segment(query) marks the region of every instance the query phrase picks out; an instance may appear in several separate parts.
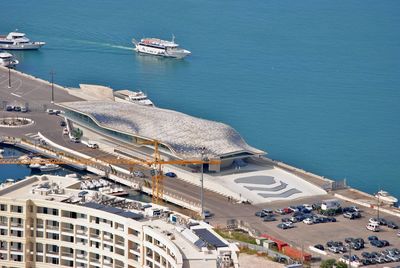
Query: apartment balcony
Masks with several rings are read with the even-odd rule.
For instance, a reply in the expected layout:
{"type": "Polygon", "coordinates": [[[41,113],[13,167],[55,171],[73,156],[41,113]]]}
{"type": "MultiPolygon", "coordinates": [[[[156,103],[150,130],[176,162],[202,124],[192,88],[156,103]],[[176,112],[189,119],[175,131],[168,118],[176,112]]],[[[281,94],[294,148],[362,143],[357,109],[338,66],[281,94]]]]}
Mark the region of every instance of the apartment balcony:
{"type": "Polygon", "coordinates": [[[22,249],[16,248],[10,248],[11,253],[13,254],[22,255],[23,253],[22,249]]]}
{"type": "Polygon", "coordinates": [[[0,224],[0,226],[3,226],[8,227],[8,222],[6,221],[1,221],[0,224]]]}
{"type": "Polygon", "coordinates": [[[73,234],[74,230],[69,228],[62,228],[61,231],[62,233],[73,234]]]}
{"type": "Polygon", "coordinates": [[[99,259],[93,258],[91,258],[90,261],[91,264],[100,265],[101,264],[99,259]]]}
{"type": "Polygon", "coordinates": [[[86,254],[77,253],[76,256],[77,260],[82,261],[88,262],[87,261],[87,255],[89,254],[85,253],[86,254]]]}
{"type": "Polygon", "coordinates": [[[49,251],[46,252],[46,257],[50,257],[57,258],[59,257],[59,252],[49,251]]]}
{"type": "Polygon", "coordinates": [[[70,252],[62,252],[61,254],[61,258],[63,259],[70,260],[74,260],[74,254],[70,252]]]}
{"type": "Polygon", "coordinates": [[[23,228],[23,224],[21,223],[15,222],[11,222],[10,224],[11,228],[15,227],[16,228],[23,228]]]}

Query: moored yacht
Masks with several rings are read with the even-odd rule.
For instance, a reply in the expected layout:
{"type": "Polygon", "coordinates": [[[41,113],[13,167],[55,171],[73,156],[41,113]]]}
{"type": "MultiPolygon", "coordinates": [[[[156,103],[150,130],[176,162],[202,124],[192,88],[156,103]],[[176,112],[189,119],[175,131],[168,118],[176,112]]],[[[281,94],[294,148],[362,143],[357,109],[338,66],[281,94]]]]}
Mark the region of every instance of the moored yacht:
{"type": "Polygon", "coordinates": [[[114,94],[115,96],[134,103],[146,106],[154,106],[153,102],[149,99],[145,93],[141,91],[117,90],[119,91],[115,91],[114,94]]]}
{"type": "Polygon", "coordinates": [[[191,52],[182,48],[180,48],[178,44],[174,41],[175,38],[173,37],[172,41],[163,40],[155,38],[143,38],[139,42],[132,38],[132,42],[135,46],[135,52],[141,53],[159,56],[177,58],[183,58],[191,54],[191,52]]]}
{"type": "Polygon", "coordinates": [[[46,164],[41,166],[39,169],[43,172],[53,171],[57,170],[61,168],[60,166],[56,164],[46,163],[46,164]]]}
{"type": "Polygon", "coordinates": [[[0,48],[8,50],[29,50],[38,49],[44,45],[45,45],[45,42],[33,42],[25,36],[25,33],[15,32],[11,32],[7,35],[0,35],[0,48]]]}
{"type": "Polygon", "coordinates": [[[381,190],[375,194],[375,198],[376,197],[381,201],[385,203],[392,204],[392,205],[398,202],[398,199],[395,197],[390,195],[387,191],[381,190]]]}
{"type": "Polygon", "coordinates": [[[9,67],[12,68],[16,66],[19,62],[20,61],[16,60],[12,54],[6,52],[0,51],[0,65],[5,67],[9,67]]]}

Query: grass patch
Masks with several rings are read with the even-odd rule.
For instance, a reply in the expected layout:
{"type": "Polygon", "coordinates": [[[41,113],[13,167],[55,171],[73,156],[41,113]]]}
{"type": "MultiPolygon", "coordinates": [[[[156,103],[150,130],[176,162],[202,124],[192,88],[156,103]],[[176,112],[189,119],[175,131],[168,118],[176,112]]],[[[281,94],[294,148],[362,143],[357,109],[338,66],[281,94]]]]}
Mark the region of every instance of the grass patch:
{"type": "Polygon", "coordinates": [[[238,231],[227,231],[219,229],[215,229],[216,232],[221,236],[226,239],[230,239],[247,243],[256,245],[257,244],[255,238],[252,237],[246,233],[238,231]]]}

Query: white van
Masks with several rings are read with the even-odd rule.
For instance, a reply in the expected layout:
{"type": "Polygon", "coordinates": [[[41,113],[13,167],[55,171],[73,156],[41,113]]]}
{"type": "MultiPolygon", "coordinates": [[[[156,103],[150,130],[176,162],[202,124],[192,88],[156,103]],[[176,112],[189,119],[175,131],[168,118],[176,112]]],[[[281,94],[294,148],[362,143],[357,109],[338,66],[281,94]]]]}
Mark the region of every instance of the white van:
{"type": "Polygon", "coordinates": [[[378,232],[380,231],[380,227],[379,224],[375,223],[371,223],[371,222],[367,224],[366,227],[369,230],[374,232],[378,232]]]}

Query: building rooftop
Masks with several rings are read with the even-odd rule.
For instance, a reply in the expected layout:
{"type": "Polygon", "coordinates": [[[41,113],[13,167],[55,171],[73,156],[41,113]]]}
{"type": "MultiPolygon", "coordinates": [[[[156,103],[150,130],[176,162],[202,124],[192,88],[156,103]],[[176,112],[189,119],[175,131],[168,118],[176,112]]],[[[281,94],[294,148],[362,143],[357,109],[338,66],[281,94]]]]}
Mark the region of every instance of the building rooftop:
{"type": "Polygon", "coordinates": [[[81,101],[77,102],[68,102],[60,103],[59,105],[71,110],[90,116],[100,126],[147,139],[155,139],[168,147],[178,156],[184,158],[199,158],[203,147],[205,148],[205,156],[210,158],[240,154],[264,154],[266,153],[248,145],[236,130],[226,124],[198,118],[175,111],[153,107],[148,107],[131,103],[124,103],[109,101],[81,101]]]}
{"type": "Polygon", "coordinates": [[[18,182],[5,184],[0,187],[0,200],[4,201],[4,199],[23,201],[30,200],[43,200],[51,202],[59,202],[61,206],[67,210],[71,210],[71,206],[83,207],[109,213],[132,220],[139,224],[144,228],[150,228],[160,236],[164,236],[169,243],[173,243],[180,251],[184,260],[190,258],[192,267],[201,267],[200,262],[198,266],[192,260],[198,260],[215,259],[218,253],[220,247],[230,248],[232,246],[222,241],[210,232],[208,237],[214,237],[212,241],[219,241],[219,245],[214,245],[201,235],[197,235],[193,227],[203,230],[212,229],[209,225],[203,222],[198,222],[193,220],[188,217],[178,213],[172,212],[167,208],[159,205],[145,203],[134,200],[102,194],[97,191],[81,191],[79,188],[81,181],[78,177],[67,176],[63,177],[50,175],[28,177],[18,182]],[[157,211],[161,213],[154,217],[150,212],[157,211]],[[171,215],[175,217],[176,223],[170,219],[171,215]],[[192,241],[190,237],[197,237],[196,241],[192,241]],[[202,243],[193,243],[200,239],[202,243]]]}

